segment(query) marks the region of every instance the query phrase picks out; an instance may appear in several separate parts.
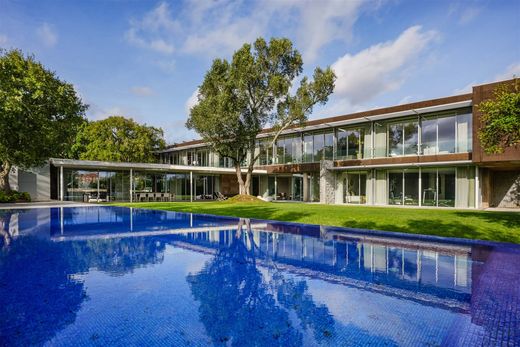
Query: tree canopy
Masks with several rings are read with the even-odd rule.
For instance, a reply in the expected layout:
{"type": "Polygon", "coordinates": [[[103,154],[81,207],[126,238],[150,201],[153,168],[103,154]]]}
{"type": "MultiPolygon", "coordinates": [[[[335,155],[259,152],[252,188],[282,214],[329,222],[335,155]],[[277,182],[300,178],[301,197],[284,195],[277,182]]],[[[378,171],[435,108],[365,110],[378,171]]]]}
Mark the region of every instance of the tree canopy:
{"type": "Polygon", "coordinates": [[[27,168],[41,165],[50,157],[61,156],[67,151],[74,138],[78,128],[85,122],[84,114],[87,107],[75,91],[73,85],[60,80],[55,73],[47,69],[31,55],[25,56],[20,50],[0,51],[0,190],[9,191],[8,173],[13,165],[23,168],[27,168]]]}
{"type": "Polygon", "coordinates": [[[515,79],[513,86],[509,86],[505,84],[500,84],[496,89],[494,93],[494,98],[480,103],[478,108],[482,114],[481,118],[481,127],[479,130],[479,137],[484,151],[489,154],[495,154],[502,153],[506,148],[515,146],[520,144],[520,86],[519,79],[515,79]]]}
{"type": "Polygon", "coordinates": [[[293,83],[303,71],[303,63],[301,55],[293,46],[291,40],[284,38],[273,38],[268,43],[259,37],[253,44],[244,44],[233,56],[231,63],[224,59],[215,59],[199,88],[197,104],[191,108],[187,124],[188,128],[196,130],[199,134],[220,156],[230,158],[234,161],[241,194],[249,194],[253,166],[259,154],[255,152],[256,137],[265,126],[273,127],[271,144],[275,142],[279,135],[290,126],[304,122],[312,111],[314,105],[326,103],[334,88],[335,75],[330,68],[314,70],[313,81],[303,76],[295,93],[291,93],[293,83]],[[241,165],[247,165],[246,180],[242,178],[241,165]]]}
{"type": "Polygon", "coordinates": [[[71,150],[71,156],[77,159],[123,162],[152,162],[156,161],[153,152],[164,148],[165,144],[162,129],[138,123],[132,119],[119,116],[112,116],[107,119],[85,123],[78,132],[75,142],[71,150]]]}

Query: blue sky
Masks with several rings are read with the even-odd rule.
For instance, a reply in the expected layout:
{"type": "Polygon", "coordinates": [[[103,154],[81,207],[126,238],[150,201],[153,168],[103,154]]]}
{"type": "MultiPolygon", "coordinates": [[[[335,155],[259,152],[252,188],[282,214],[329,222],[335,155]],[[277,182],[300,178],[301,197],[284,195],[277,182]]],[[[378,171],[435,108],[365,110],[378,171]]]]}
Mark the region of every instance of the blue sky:
{"type": "Polygon", "coordinates": [[[520,1],[398,1],[315,1],[293,0],[237,1],[57,1],[0,1],[0,48],[19,48],[34,55],[63,79],[73,84],[90,108],[87,114],[90,119],[101,119],[113,114],[123,115],[164,129],[167,141],[174,142],[196,138],[196,134],[185,129],[184,124],[198,87],[213,58],[227,58],[245,42],[252,42],[257,37],[289,37],[304,56],[305,74],[310,75],[315,66],[332,66],[338,77],[335,92],[326,106],[316,108],[311,118],[318,118],[467,92],[471,85],[520,76],[520,1]]]}

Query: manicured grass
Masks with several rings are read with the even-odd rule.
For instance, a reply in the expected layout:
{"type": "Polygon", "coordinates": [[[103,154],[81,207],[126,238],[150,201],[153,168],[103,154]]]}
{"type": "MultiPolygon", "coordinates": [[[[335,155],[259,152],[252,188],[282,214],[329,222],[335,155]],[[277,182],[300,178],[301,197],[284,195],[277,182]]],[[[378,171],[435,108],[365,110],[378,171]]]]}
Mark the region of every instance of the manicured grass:
{"type": "Polygon", "coordinates": [[[163,210],[209,214],[305,223],[401,232],[464,238],[520,243],[520,212],[500,212],[461,210],[422,209],[352,206],[310,204],[296,203],[275,203],[255,202],[251,203],[209,202],[163,202],[156,203],[121,203],[117,205],[163,210]]]}

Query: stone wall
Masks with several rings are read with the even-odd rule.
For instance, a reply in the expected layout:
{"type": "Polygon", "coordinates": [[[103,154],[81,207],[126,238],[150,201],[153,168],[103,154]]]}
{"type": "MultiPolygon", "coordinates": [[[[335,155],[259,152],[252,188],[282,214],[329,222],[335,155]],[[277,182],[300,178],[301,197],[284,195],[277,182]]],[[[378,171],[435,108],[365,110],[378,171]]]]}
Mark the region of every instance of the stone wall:
{"type": "Polygon", "coordinates": [[[320,203],[329,204],[335,204],[335,173],[331,170],[334,166],[334,162],[331,160],[325,160],[320,162],[320,203]]]}
{"type": "Polygon", "coordinates": [[[520,170],[515,170],[513,171],[492,171],[492,207],[509,208],[520,208],[520,170]]]}

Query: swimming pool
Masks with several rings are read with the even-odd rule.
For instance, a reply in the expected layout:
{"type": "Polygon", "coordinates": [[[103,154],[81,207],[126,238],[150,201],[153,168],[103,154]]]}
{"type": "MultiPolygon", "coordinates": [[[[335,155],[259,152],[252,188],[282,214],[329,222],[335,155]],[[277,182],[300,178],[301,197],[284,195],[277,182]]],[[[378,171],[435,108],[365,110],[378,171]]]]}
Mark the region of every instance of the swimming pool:
{"type": "Polygon", "coordinates": [[[305,346],[324,345],[425,346],[520,345],[520,246],[515,245],[425,237],[339,228],[138,209],[93,206],[89,207],[41,208],[0,212],[0,345],[47,345],[51,346],[112,345],[160,345],[305,346]]]}

